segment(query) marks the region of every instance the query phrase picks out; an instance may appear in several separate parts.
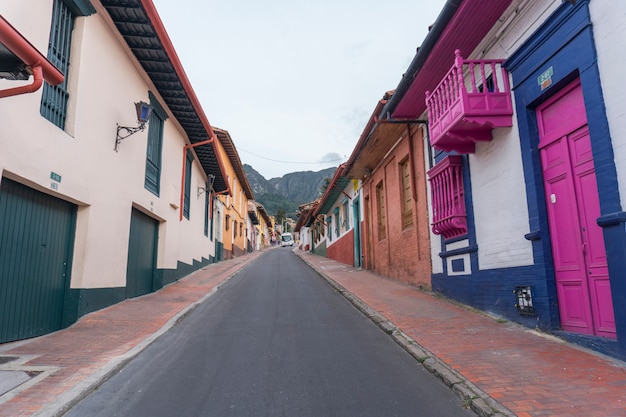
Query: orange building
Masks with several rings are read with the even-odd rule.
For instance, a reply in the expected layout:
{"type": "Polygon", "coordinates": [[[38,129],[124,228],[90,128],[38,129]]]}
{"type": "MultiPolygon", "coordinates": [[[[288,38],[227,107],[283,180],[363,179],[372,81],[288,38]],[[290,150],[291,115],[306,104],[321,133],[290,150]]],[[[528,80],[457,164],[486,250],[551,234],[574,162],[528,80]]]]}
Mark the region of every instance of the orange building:
{"type": "Polygon", "coordinates": [[[236,148],[228,131],[214,127],[213,129],[218,138],[217,148],[223,162],[227,185],[227,190],[217,195],[223,206],[222,238],[223,250],[223,258],[228,259],[245,254],[251,247],[248,217],[248,201],[254,199],[252,190],[246,176],[236,148]]]}

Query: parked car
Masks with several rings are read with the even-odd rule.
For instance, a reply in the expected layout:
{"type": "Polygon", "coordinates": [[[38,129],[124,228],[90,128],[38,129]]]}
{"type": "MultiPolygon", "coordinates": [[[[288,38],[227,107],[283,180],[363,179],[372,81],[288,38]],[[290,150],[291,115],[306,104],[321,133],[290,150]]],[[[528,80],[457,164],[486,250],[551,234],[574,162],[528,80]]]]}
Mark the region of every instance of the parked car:
{"type": "Polygon", "coordinates": [[[283,233],[281,236],[281,246],[292,246],[294,245],[294,241],[293,237],[291,233],[283,233]]]}

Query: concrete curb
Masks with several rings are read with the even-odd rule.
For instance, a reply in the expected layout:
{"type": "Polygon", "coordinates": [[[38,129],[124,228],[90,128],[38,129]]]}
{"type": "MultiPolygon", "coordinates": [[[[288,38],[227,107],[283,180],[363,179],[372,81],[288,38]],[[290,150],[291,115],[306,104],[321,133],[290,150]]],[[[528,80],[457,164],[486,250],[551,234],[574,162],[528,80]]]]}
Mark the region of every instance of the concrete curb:
{"type": "Polygon", "coordinates": [[[516,414],[494,399],[448,365],[427,349],[422,346],[378,312],[372,308],[359,298],[298,254],[299,258],[313,269],[337,291],[384,331],[388,334],[403,348],[429,371],[438,377],[462,399],[464,404],[480,417],[516,417],[516,414]]]}
{"type": "Polygon", "coordinates": [[[160,329],[143,340],[124,354],[114,358],[97,371],[92,374],[57,398],[55,402],[41,409],[32,416],[35,417],[61,417],[65,414],[73,407],[117,373],[133,359],[165,333],[172,328],[200,305],[212,296],[226,283],[238,274],[250,264],[254,259],[250,259],[237,269],[233,271],[221,282],[216,285],[206,294],[200,299],[189,305],[170,318],[160,329]]]}

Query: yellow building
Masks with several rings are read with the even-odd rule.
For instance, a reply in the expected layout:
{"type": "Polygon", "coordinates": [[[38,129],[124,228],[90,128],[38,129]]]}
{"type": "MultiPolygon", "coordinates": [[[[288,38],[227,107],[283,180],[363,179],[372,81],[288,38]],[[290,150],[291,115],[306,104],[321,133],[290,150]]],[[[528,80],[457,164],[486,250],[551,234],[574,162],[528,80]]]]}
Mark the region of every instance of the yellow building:
{"type": "Polygon", "coordinates": [[[252,245],[254,250],[259,250],[270,245],[270,241],[272,228],[272,222],[266,210],[262,204],[251,200],[248,207],[249,212],[249,216],[251,220],[253,233],[251,236],[252,245]]]}
{"type": "Polygon", "coordinates": [[[252,250],[250,239],[250,233],[248,217],[248,200],[253,200],[254,197],[237,151],[228,131],[217,128],[213,128],[218,139],[217,149],[223,163],[223,169],[226,176],[227,189],[217,195],[223,206],[222,238],[223,250],[223,258],[228,259],[245,254],[248,250],[252,250]]]}

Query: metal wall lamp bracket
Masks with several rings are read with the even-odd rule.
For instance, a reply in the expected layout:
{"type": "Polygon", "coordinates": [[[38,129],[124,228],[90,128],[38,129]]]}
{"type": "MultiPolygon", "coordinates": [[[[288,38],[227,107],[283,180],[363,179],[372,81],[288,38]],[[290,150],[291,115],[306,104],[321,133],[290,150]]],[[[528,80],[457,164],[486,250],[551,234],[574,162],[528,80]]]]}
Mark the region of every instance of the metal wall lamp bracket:
{"type": "Polygon", "coordinates": [[[150,105],[142,101],[135,103],[135,107],[137,116],[138,127],[132,127],[122,126],[117,123],[116,139],[114,149],[118,153],[118,148],[121,141],[138,132],[144,130],[149,120],[150,115],[153,109],[150,105]]]}
{"type": "Polygon", "coordinates": [[[197,187],[197,198],[198,198],[204,193],[210,193],[212,189],[214,180],[215,180],[215,175],[209,173],[208,178],[207,186],[203,187],[197,187]]]}

